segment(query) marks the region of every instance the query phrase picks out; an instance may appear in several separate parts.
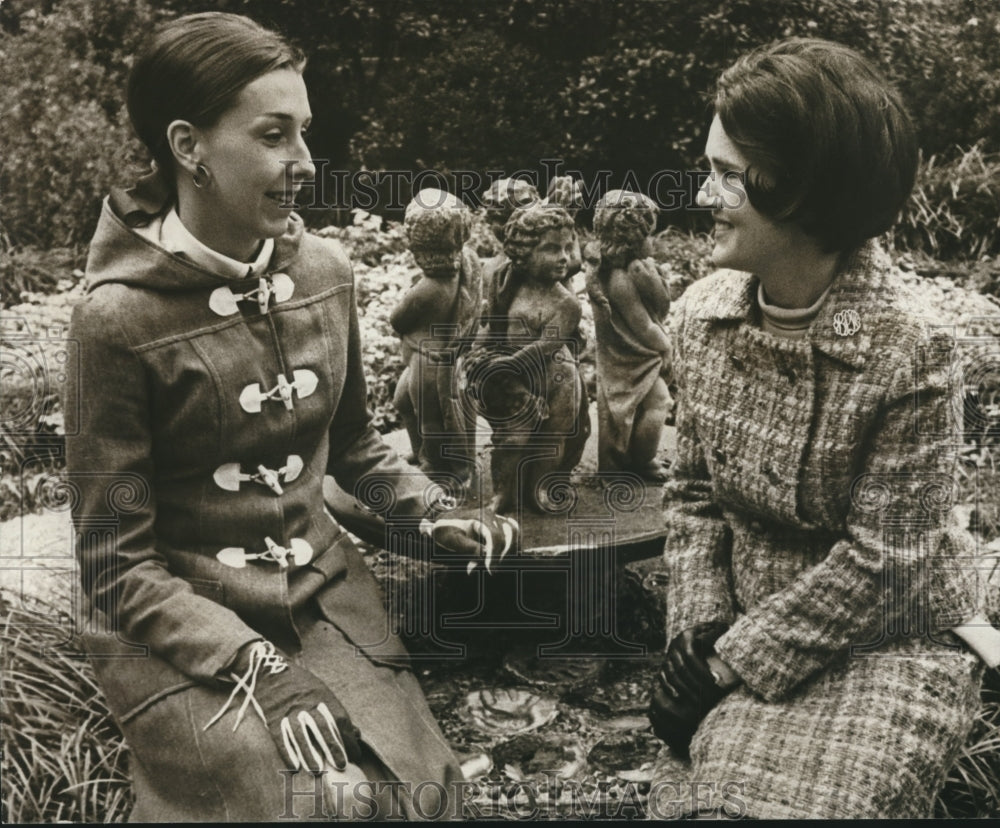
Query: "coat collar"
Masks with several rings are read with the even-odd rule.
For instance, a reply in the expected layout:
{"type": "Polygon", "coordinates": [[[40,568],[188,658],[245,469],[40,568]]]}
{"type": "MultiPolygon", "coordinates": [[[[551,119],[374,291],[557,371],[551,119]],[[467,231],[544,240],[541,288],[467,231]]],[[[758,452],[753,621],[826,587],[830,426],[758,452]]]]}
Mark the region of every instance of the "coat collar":
{"type": "MultiPolygon", "coordinates": [[[[88,252],[87,271],[89,290],[107,282],[133,284],[156,290],[188,290],[194,288],[231,284],[233,280],[200,266],[189,259],[175,254],[144,237],[136,230],[160,220],[172,205],[172,197],[161,188],[162,180],[158,174],[152,174],[128,190],[113,188],[109,197],[105,199],[101,215],[88,252]]],[[[289,216],[286,234],[275,239],[267,271],[272,272],[283,270],[296,259],[304,234],[304,226],[300,217],[293,212],[289,216]]]]}
{"type": "MultiPolygon", "coordinates": [[[[875,325],[880,308],[888,300],[890,263],[887,255],[875,240],[870,240],[852,254],[833,281],[828,297],[807,331],[806,338],[814,348],[851,366],[861,368],[865,363],[873,341],[870,326],[875,325]]],[[[739,321],[750,322],[756,307],[757,278],[749,273],[725,271],[715,290],[703,296],[695,317],[707,321],[739,321]]]]}

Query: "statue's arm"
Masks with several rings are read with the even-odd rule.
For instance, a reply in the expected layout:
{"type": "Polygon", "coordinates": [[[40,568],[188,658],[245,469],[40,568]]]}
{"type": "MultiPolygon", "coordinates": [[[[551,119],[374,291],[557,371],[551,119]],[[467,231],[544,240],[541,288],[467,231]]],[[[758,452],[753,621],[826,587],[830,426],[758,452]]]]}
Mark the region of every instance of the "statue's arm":
{"type": "MultiPolygon", "coordinates": [[[[669,350],[669,342],[664,327],[654,319],[640,292],[635,273],[616,268],[610,275],[609,281],[608,298],[612,307],[621,317],[640,344],[653,351],[664,353],[669,350]]],[[[644,272],[640,278],[645,278],[644,272]]]]}
{"type": "Polygon", "coordinates": [[[449,315],[452,310],[457,283],[457,279],[432,279],[424,276],[408,291],[392,312],[389,321],[395,332],[400,336],[404,336],[417,330],[429,328],[432,324],[450,322],[449,315]]]}
{"type": "Polygon", "coordinates": [[[540,334],[538,338],[522,347],[508,358],[513,364],[522,364],[526,367],[538,363],[539,359],[546,361],[557,351],[564,346],[572,349],[577,341],[574,337],[582,317],[582,311],[578,299],[562,287],[562,295],[555,299],[549,307],[550,312],[540,325],[540,334]]]}

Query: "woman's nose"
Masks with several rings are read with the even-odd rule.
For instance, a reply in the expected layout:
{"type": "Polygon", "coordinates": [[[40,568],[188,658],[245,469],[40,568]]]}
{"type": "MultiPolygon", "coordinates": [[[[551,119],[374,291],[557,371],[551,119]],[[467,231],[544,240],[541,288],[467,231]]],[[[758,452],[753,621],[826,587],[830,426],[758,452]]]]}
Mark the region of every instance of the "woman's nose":
{"type": "Polygon", "coordinates": [[[696,204],[698,207],[715,209],[718,205],[719,200],[714,190],[715,180],[715,173],[709,173],[705,180],[699,188],[696,195],[696,204]]]}
{"type": "Polygon", "coordinates": [[[315,178],[316,168],[313,162],[308,148],[303,139],[298,140],[298,147],[299,151],[294,159],[293,175],[293,179],[297,182],[302,181],[311,181],[315,178]]]}

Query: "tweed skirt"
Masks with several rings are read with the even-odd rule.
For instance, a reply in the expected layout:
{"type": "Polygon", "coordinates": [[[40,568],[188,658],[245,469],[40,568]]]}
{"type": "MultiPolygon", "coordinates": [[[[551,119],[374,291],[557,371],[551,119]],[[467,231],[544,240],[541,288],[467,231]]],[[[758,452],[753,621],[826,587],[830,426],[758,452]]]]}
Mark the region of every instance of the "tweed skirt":
{"type": "MultiPolygon", "coordinates": [[[[234,732],[237,704],[207,731],[203,726],[225,703],[230,691],[187,682],[169,689],[133,714],[116,715],[130,750],[130,765],[136,801],[130,820],[148,822],[221,821],[271,821],[330,817],[340,803],[335,785],[331,791],[306,772],[290,774],[267,728],[251,710],[234,732]]],[[[364,785],[356,814],[366,818],[376,808],[379,818],[452,818],[461,815],[460,804],[448,799],[462,777],[460,768],[435,721],[412,671],[378,664],[359,654],[338,628],[324,620],[310,602],[310,609],[295,617],[302,648],[289,658],[312,672],[333,690],[361,732],[364,760],[360,766],[369,780],[388,783],[374,788],[364,785]]],[[[101,680],[103,670],[156,668],[150,655],[134,667],[125,661],[94,663],[104,692],[122,678],[101,680]]]]}
{"type": "Polygon", "coordinates": [[[666,747],[657,768],[657,780],[677,786],[678,777],[704,795],[692,798],[703,813],[714,808],[727,815],[760,818],[919,818],[932,817],[934,801],[971,728],[980,703],[981,663],[973,655],[924,641],[911,640],[892,643],[872,655],[851,658],[808,681],[785,700],[769,704],[740,686],[707,715],[692,741],[690,766],[669,756],[666,747]]]}

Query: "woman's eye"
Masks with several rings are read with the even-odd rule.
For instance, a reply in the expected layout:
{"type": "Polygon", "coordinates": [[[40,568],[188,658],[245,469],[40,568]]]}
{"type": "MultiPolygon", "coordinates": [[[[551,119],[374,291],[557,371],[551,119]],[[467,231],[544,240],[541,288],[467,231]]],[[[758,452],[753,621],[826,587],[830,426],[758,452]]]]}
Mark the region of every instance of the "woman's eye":
{"type": "Polygon", "coordinates": [[[264,134],[264,140],[270,143],[275,144],[279,143],[284,135],[279,131],[274,131],[264,134]]]}

